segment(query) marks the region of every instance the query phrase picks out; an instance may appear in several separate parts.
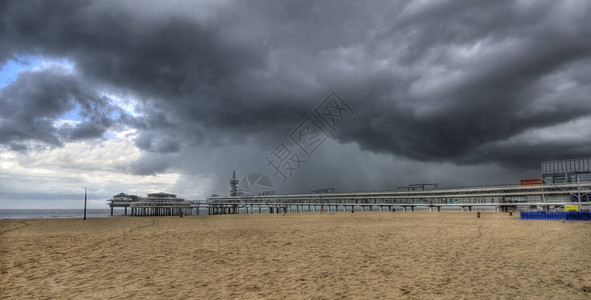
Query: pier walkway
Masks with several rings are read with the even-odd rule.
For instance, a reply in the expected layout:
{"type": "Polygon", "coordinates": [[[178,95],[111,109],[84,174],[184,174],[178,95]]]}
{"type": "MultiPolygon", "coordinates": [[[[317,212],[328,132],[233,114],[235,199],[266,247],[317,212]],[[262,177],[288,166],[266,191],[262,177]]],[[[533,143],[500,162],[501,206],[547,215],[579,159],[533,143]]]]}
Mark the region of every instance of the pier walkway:
{"type": "Polygon", "coordinates": [[[208,197],[206,203],[199,204],[208,208],[210,214],[221,214],[265,212],[317,212],[352,211],[357,208],[363,211],[367,210],[394,211],[398,208],[403,211],[412,210],[419,207],[440,211],[442,207],[458,208],[469,211],[476,207],[491,207],[499,211],[508,211],[523,207],[531,208],[538,207],[545,209],[560,207],[570,204],[590,205],[591,181],[579,184],[556,184],[529,186],[514,185],[458,188],[448,188],[413,191],[391,191],[357,192],[315,194],[299,194],[240,196],[216,196],[208,197]]]}

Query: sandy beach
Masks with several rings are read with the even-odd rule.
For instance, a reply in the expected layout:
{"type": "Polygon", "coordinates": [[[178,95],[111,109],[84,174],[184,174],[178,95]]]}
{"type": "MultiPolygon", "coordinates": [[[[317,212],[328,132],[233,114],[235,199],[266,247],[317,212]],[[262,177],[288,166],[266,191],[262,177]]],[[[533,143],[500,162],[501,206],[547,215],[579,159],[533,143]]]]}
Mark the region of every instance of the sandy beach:
{"type": "Polygon", "coordinates": [[[101,299],[124,298],[171,299],[287,298],[294,299],[371,299],[375,298],[450,299],[504,298],[511,299],[591,299],[591,222],[568,222],[553,220],[520,220],[507,214],[485,211],[478,220],[475,212],[417,212],[369,212],[317,214],[195,216],[182,218],[174,217],[137,217],[96,219],[8,220],[1,220],[1,258],[0,299],[101,299]]]}

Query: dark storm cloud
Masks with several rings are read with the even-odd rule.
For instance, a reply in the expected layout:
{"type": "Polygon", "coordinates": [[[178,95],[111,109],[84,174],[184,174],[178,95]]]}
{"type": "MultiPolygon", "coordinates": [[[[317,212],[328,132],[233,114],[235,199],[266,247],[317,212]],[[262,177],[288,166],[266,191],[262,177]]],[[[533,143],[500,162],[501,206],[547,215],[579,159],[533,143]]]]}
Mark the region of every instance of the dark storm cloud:
{"type": "Polygon", "coordinates": [[[121,112],[120,108],[113,107],[106,98],[99,96],[96,91],[82,83],[72,74],[68,74],[62,68],[54,67],[43,71],[19,73],[17,80],[0,91],[0,123],[2,128],[1,143],[10,145],[13,150],[22,150],[26,148],[20,142],[31,140],[41,141],[54,146],[60,146],[66,141],[95,138],[100,138],[115,121],[108,115],[116,111],[121,112]],[[79,124],[71,125],[65,124],[61,126],[55,123],[65,114],[78,108],[81,120],[79,124]]]}
{"type": "Polygon", "coordinates": [[[165,172],[169,168],[174,166],[170,164],[172,160],[171,158],[158,153],[150,153],[150,155],[144,155],[140,157],[137,161],[131,163],[129,171],[134,174],[141,175],[155,175],[159,173],[165,172]]]}
{"type": "Polygon", "coordinates": [[[100,124],[100,122],[85,122],[78,124],[74,126],[63,126],[66,128],[61,128],[57,131],[72,140],[78,140],[102,137],[111,122],[109,119],[103,120],[104,124],[100,124]]]}
{"type": "Polygon", "coordinates": [[[141,149],[146,150],[153,152],[166,153],[172,153],[180,151],[180,145],[178,141],[165,137],[158,136],[155,134],[146,132],[142,132],[135,140],[135,146],[141,149]]]}
{"type": "MultiPolygon", "coordinates": [[[[418,14],[422,18],[399,23],[412,28],[413,36],[410,41],[401,28],[395,28],[391,33],[413,50],[411,61],[415,62],[411,71],[419,71],[419,76],[413,79],[399,97],[394,97],[375,111],[363,112],[362,122],[370,120],[367,127],[360,123],[343,132],[343,140],[358,141],[365,149],[397,153],[420,160],[450,160],[462,163],[476,163],[484,161],[534,166],[531,159],[519,159],[532,153],[518,145],[512,151],[523,155],[502,155],[488,147],[489,152],[479,151],[482,146],[493,141],[502,141],[528,129],[555,125],[584,116],[589,116],[591,112],[588,96],[580,93],[589,88],[588,81],[578,89],[567,90],[552,96],[556,82],[548,81],[546,77],[554,75],[556,79],[575,79],[569,69],[580,63],[588,63],[591,52],[589,37],[589,22],[580,11],[575,14],[556,12],[555,8],[542,4],[520,11],[517,5],[489,5],[476,2],[466,5],[451,2],[418,14]],[[473,59],[459,59],[460,52],[478,46],[484,49],[473,59]],[[429,80],[429,74],[438,69],[444,70],[438,78],[429,80]],[[422,90],[415,93],[413,85],[422,90]]],[[[548,151],[538,157],[552,156],[559,147],[544,147],[548,151]]],[[[587,11],[587,5],[579,2],[581,6],[570,9],[587,11]]],[[[580,156],[589,154],[587,149],[571,154],[580,156]]]]}
{"type": "MultiPolygon", "coordinates": [[[[132,121],[139,130],[136,146],[146,151],[146,158],[133,169],[142,174],[150,174],[181,163],[163,159],[161,155],[182,152],[184,147],[220,146],[257,139],[265,148],[278,142],[332,90],[339,92],[356,110],[355,117],[341,126],[336,134],[338,141],[356,143],[365,150],[402,156],[423,161],[449,161],[462,164],[489,162],[537,168],[532,159],[526,159],[533,149],[518,141],[509,145],[500,143],[529,130],[554,126],[575,119],[591,116],[591,102],[588,98],[591,24],[588,3],[583,1],[558,2],[550,1],[523,2],[503,1],[403,1],[395,3],[244,1],[211,7],[199,7],[189,2],[180,9],[173,9],[158,2],[145,2],[135,7],[117,2],[83,1],[21,2],[4,3],[2,13],[0,62],[18,54],[33,54],[68,58],[75,64],[79,78],[126,90],[136,95],[142,105],[142,117],[132,121]],[[144,8],[161,5],[163,10],[144,8]],[[150,153],[159,158],[150,163],[150,153]]],[[[47,109],[16,117],[3,130],[8,142],[31,138],[59,145],[59,139],[44,122],[71,107],[71,102],[57,97],[48,100],[47,109]]],[[[70,138],[94,136],[110,125],[108,120],[99,119],[69,134],[70,138]]],[[[565,150],[549,142],[539,146],[546,152],[534,158],[554,157],[565,150]]],[[[588,156],[588,147],[572,147],[568,155],[588,156]]],[[[43,88],[32,84],[35,91],[43,88]]],[[[20,92],[30,93],[24,86],[20,92]]]]}

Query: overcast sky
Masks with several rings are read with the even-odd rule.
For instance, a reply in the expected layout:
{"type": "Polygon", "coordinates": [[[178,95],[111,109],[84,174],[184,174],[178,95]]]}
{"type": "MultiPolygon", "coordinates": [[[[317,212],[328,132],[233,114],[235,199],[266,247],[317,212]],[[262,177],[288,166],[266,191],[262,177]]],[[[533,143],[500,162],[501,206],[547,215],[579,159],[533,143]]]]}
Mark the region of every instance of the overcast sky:
{"type": "Polygon", "coordinates": [[[278,193],[305,192],[318,188],[335,187],[337,191],[392,189],[413,183],[438,183],[442,187],[518,183],[521,178],[539,178],[541,161],[591,156],[591,4],[587,1],[110,1],[18,1],[0,1],[0,208],[80,208],[84,186],[89,187],[90,208],[106,208],[106,199],[121,191],[141,195],[156,191],[171,192],[190,200],[205,199],[210,193],[229,195],[229,179],[234,169],[239,179],[251,173],[265,173],[278,193]]]}

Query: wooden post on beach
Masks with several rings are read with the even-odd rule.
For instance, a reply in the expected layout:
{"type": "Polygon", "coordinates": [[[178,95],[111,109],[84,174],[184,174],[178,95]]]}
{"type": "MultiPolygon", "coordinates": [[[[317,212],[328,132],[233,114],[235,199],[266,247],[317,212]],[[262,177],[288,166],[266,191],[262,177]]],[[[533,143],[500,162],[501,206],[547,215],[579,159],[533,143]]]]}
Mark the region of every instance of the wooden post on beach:
{"type": "MultiPolygon", "coordinates": [[[[86,220],[87,214],[87,189],[85,186],[85,190],[84,205],[84,218],[82,219],[86,220]]],[[[113,213],[113,208],[111,205],[111,215],[113,214],[112,211],[113,213]]]]}

